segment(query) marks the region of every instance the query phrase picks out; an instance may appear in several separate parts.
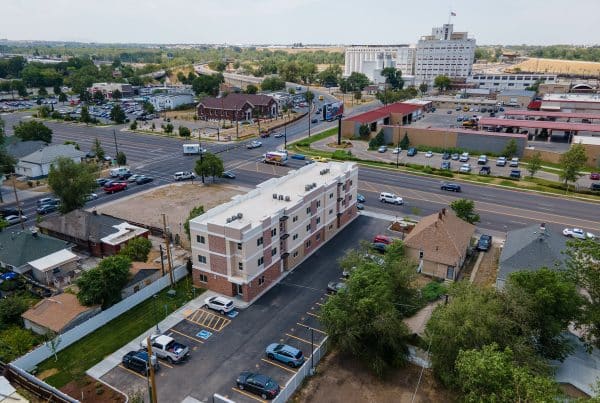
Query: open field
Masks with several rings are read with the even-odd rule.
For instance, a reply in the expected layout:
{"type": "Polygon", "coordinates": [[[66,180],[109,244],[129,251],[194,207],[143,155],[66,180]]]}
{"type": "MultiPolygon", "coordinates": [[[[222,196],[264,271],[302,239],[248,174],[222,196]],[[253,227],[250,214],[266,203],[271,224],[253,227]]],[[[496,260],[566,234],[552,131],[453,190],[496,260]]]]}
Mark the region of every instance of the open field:
{"type": "Polygon", "coordinates": [[[268,47],[260,48],[259,46],[258,50],[282,51],[288,53],[293,54],[305,52],[310,52],[323,51],[332,53],[335,52],[343,53],[346,49],[343,47],[334,47],[312,48],[308,47],[298,48],[293,48],[289,47],[283,48],[274,48],[268,47]]]}
{"type": "Polygon", "coordinates": [[[514,65],[505,71],[514,73],[517,68],[524,72],[576,75],[597,76],[600,74],[600,62],[594,62],[552,59],[551,59],[531,58],[523,62],[514,65]]]}

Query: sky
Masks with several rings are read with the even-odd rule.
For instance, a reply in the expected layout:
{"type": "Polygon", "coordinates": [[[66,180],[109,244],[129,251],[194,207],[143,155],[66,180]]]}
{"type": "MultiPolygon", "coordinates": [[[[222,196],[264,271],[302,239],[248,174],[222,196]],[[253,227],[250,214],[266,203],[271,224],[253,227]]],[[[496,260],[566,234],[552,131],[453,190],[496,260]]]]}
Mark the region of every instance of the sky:
{"type": "Polygon", "coordinates": [[[195,0],[140,0],[0,0],[0,39],[25,40],[73,41],[107,43],[220,43],[237,44],[287,44],[299,42],[317,44],[405,44],[416,43],[420,36],[429,34],[433,26],[440,26],[448,21],[450,10],[457,14],[452,19],[456,31],[468,31],[479,45],[494,44],[524,44],[537,45],[560,44],[600,44],[600,0],[410,0],[195,0]]]}

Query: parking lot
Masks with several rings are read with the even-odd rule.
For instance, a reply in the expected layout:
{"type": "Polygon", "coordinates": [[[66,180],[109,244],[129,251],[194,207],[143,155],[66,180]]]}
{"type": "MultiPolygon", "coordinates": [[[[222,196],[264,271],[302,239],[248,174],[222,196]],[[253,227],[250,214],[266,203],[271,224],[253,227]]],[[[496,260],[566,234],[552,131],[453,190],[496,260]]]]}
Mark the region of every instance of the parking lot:
{"type": "MultiPolygon", "coordinates": [[[[190,358],[183,363],[171,365],[161,360],[161,367],[157,374],[158,401],[180,401],[190,396],[201,401],[211,401],[213,393],[218,393],[239,402],[263,401],[259,397],[237,388],[235,382],[237,376],[244,371],[258,372],[271,377],[283,388],[297,370],[279,362],[269,360],[265,354],[265,348],[271,343],[281,343],[290,345],[302,351],[308,361],[311,355],[311,339],[315,349],[324,339],[326,335],[319,321],[320,309],[328,297],[326,292],[327,282],[341,279],[341,271],[336,260],[350,249],[355,247],[361,239],[370,239],[378,233],[384,233],[389,222],[360,216],[326,245],[317,251],[285,278],[249,307],[229,316],[202,308],[185,312],[186,318],[168,329],[159,329],[190,348],[190,358]]],[[[101,378],[127,394],[139,389],[147,396],[147,382],[145,377],[118,365],[101,378]]]]}

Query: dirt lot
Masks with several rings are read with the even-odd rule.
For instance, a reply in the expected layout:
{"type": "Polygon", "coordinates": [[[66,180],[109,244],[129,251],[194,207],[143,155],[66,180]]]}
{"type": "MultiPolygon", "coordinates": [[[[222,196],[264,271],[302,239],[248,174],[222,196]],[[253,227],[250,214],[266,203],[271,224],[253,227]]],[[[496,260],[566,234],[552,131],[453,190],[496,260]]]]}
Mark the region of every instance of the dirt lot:
{"type": "Polygon", "coordinates": [[[596,62],[581,61],[552,59],[531,58],[523,62],[513,65],[509,70],[515,71],[515,69],[520,69],[521,71],[542,73],[551,74],[575,74],[593,76],[600,74],[600,63],[596,62]]]}
{"type": "MultiPolygon", "coordinates": [[[[411,402],[419,378],[421,367],[410,365],[393,373],[385,380],[379,380],[353,359],[334,352],[326,356],[323,362],[319,364],[316,375],[308,381],[300,391],[294,395],[291,401],[295,403],[322,403],[411,402]]],[[[456,400],[454,393],[443,388],[433,377],[431,370],[425,370],[415,398],[413,402],[452,402],[456,400]]]]}
{"type": "Polygon", "coordinates": [[[498,264],[500,253],[500,249],[498,244],[493,244],[489,251],[484,253],[484,255],[474,279],[473,283],[479,286],[490,287],[494,285],[496,281],[497,272],[498,268],[498,264]]]}
{"type": "Polygon", "coordinates": [[[124,396],[90,377],[85,376],[84,379],[77,381],[73,381],[63,387],[61,391],[83,402],[90,403],[105,403],[109,402],[120,403],[125,401],[124,396]]]}
{"type": "Polygon", "coordinates": [[[166,214],[167,224],[174,234],[179,234],[184,246],[189,246],[188,238],[184,234],[183,224],[187,218],[191,209],[199,205],[203,205],[205,211],[220,204],[229,201],[232,196],[249,191],[249,189],[238,186],[219,184],[202,185],[201,183],[194,181],[163,186],[150,191],[124,198],[102,206],[96,209],[100,212],[128,220],[134,223],[142,223],[157,227],[162,228],[162,213],[166,214]]]}

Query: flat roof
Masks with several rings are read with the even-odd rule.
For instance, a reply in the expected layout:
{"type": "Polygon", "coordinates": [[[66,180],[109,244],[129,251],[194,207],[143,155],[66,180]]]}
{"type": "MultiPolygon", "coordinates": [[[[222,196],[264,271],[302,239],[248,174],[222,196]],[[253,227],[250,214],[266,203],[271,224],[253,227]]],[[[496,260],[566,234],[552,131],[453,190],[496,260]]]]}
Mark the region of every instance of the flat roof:
{"type": "Polygon", "coordinates": [[[482,135],[499,137],[503,137],[520,138],[527,137],[527,134],[515,133],[491,132],[480,130],[476,130],[465,128],[455,128],[433,127],[429,126],[427,127],[420,127],[420,129],[425,129],[434,131],[447,132],[451,132],[467,134],[474,135],[482,135]]]}
{"type": "Polygon", "coordinates": [[[550,129],[562,131],[571,131],[600,132],[600,124],[591,124],[567,122],[545,121],[509,119],[491,118],[481,118],[478,125],[485,126],[516,127],[538,128],[543,129],[550,129]]]}
{"type": "Polygon", "coordinates": [[[509,111],[505,109],[504,116],[535,116],[548,117],[567,118],[596,119],[600,119],[600,114],[588,113],[578,113],[564,112],[542,111],[518,110],[511,110],[509,111]]]}
{"type": "Polygon", "coordinates": [[[403,102],[397,102],[377,109],[346,118],[343,120],[358,122],[365,124],[375,121],[388,116],[392,113],[397,113],[408,114],[420,109],[424,105],[416,105],[403,102]]]}
{"type": "Polygon", "coordinates": [[[577,143],[587,145],[599,145],[600,147],[600,137],[596,136],[579,136],[573,138],[573,143],[577,143]]]}
{"type": "Polygon", "coordinates": [[[228,202],[220,205],[191,220],[191,224],[198,224],[202,225],[211,224],[228,227],[240,230],[248,226],[253,227],[262,226],[262,222],[266,219],[274,216],[284,209],[295,206],[308,194],[314,191],[314,187],[308,190],[304,186],[315,183],[317,187],[330,185],[338,182],[338,177],[351,172],[357,164],[349,162],[331,162],[325,163],[317,162],[289,172],[286,176],[270,179],[260,184],[253,190],[245,194],[235,196],[228,202]],[[235,216],[234,220],[227,222],[228,219],[235,216]],[[283,195],[283,200],[279,200],[279,195],[283,195]],[[277,194],[277,198],[273,198],[273,194],[277,194]],[[284,199],[289,196],[289,200],[284,199]]]}
{"type": "Polygon", "coordinates": [[[30,265],[36,269],[44,272],[54,268],[71,261],[78,259],[78,256],[73,253],[67,249],[62,250],[43,257],[39,259],[29,262],[29,266],[30,265]]]}
{"type": "Polygon", "coordinates": [[[566,94],[544,94],[542,101],[568,102],[600,102],[600,94],[578,94],[568,93],[566,94]]]}

